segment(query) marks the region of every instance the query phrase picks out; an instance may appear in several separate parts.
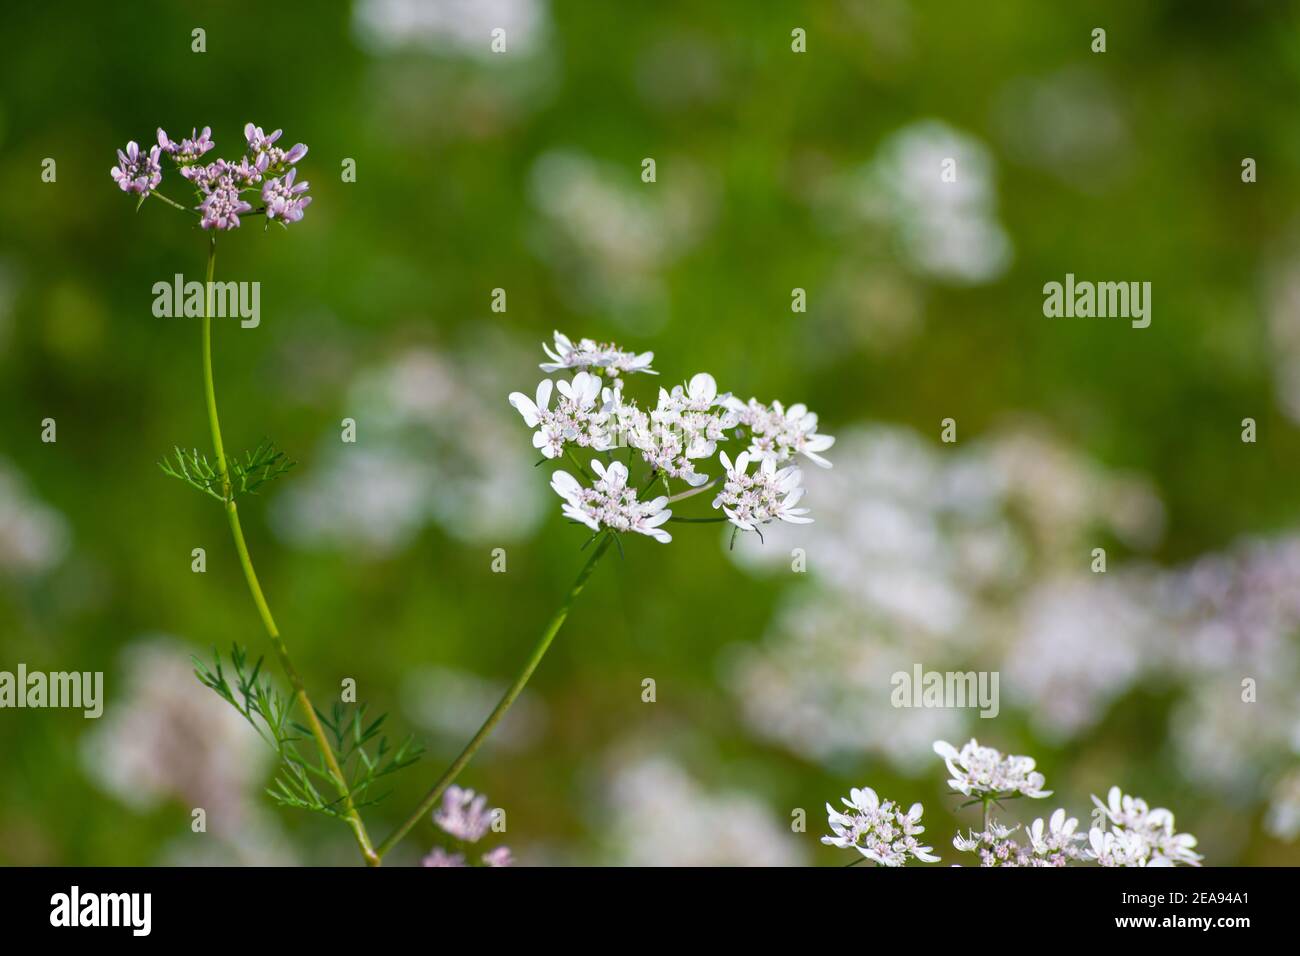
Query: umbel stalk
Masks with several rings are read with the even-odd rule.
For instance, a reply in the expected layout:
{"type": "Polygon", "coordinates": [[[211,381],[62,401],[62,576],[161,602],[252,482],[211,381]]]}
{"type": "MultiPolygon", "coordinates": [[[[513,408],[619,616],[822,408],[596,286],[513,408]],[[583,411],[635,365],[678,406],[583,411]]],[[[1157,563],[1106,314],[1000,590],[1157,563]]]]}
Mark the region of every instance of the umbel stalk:
{"type": "Polygon", "coordinates": [[[613,532],[604,535],[579,573],[567,596],[546,627],[520,672],[471,740],[407,819],[379,845],[377,853],[381,857],[394,847],[435,805],[482,745],[515,701],[540,663],[598,562],[610,545],[613,532]]]}

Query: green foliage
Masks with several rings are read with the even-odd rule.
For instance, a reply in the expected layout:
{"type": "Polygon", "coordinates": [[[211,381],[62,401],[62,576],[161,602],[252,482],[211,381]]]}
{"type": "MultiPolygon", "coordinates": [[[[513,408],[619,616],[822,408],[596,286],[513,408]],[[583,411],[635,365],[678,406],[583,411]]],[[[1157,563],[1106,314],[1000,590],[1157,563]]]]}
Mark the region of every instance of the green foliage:
{"type": "Polygon", "coordinates": [[[241,457],[237,455],[228,459],[228,484],[221,474],[219,468],[196,450],[187,451],[177,446],[171,456],[158,463],[163,472],[222,502],[232,501],[246,494],[256,494],[261,487],[287,473],[297,463],[276,448],[272,442],[264,439],[256,448],[241,457]]]}
{"type": "MultiPolygon", "coordinates": [[[[318,750],[310,729],[292,718],[295,700],[282,695],[262,672],[262,657],[250,666],[246,650],[233,644],[229,658],[233,678],[228,680],[220,655],[214,650],[213,666],[193,657],[197,679],[233,706],[279,756],[280,768],[268,792],[279,804],[344,819],[344,797],[330,772],[323,753],[318,750]]],[[[315,714],[332,739],[335,756],[347,782],[347,795],[358,809],[379,803],[389,792],[372,793],[378,781],[416,763],[424,751],[409,737],[393,750],[387,738],[379,733],[387,714],[367,722],[364,703],[351,707],[336,703],[328,716],[318,710],[315,714]]]]}

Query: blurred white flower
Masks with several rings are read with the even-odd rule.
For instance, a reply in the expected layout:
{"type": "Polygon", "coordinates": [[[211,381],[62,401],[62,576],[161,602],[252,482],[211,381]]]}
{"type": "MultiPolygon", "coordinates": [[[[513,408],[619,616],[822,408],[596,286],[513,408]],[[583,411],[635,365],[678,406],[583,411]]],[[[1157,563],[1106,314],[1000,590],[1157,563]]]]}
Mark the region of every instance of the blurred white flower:
{"type": "Polygon", "coordinates": [[[319,459],[281,493],[271,514],[277,531],[298,545],[356,545],[371,554],[384,555],[402,548],[425,527],[434,523],[450,536],[469,542],[504,542],[526,536],[542,520],[544,496],[531,471],[537,456],[515,440],[516,419],[500,400],[501,353],[515,348],[508,340],[490,338],[472,348],[441,353],[428,348],[412,348],[360,374],[349,388],[341,408],[358,423],[359,439],[354,445],[341,443],[335,431],[322,441],[319,459]]]}
{"type": "Polygon", "coordinates": [[[61,514],[38,500],[29,492],[20,473],[4,459],[0,457],[0,575],[26,576],[43,574],[61,561],[67,551],[70,535],[66,522],[61,514]]]}
{"type": "Polygon", "coordinates": [[[510,53],[528,54],[542,44],[549,28],[549,12],[545,0],[359,0],[354,10],[354,26],[360,38],[369,45],[382,49],[421,45],[433,52],[450,53],[484,59],[492,56],[492,30],[499,28],[505,30],[507,49],[510,53]]]}
{"type": "Polygon", "coordinates": [[[881,223],[891,230],[908,265],[933,279],[961,283],[985,283],[1000,277],[1012,259],[1012,242],[997,218],[993,155],[978,139],[936,120],[923,120],[902,128],[882,143],[875,158],[853,185],[849,198],[867,220],[881,223]],[[945,162],[955,161],[954,176],[944,181],[945,162]]]}
{"type": "Polygon", "coordinates": [[[1268,832],[1280,840],[1293,841],[1300,833],[1300,770],[1292,770],[1277,783],[1273,790],[1264,826],[1268,832]]]}
{"type": "Polygon", "coordinates": [[[998,98],[995,119],[1010,156],[1061,180],[1082,191],[1096,193],[1108,187],[1126,170],[1129,158],[1130,135],[1121,107],[1122,99],[1105,70],[1070,65],[1046,75],[1013,79],[998,98]]]}
{"type": "Polygon", "coordinates": [[[98,785],[135,810],[146,811],[167,800],[206,809],[209,831],[226,836],[239,831],[254,810],[253,796],[268,769],[272,753],[243,718],[221,698],[196,683],[189,649],[170,638],[155,637],[133,642],[121,654],[124,693],[107,703],[103,717],[81,739],[81,754],[90,775],[98,785]]]}
{"type": "Polygon", "coordinates": [[[710,791],[699,784],[679,764],[666,756],[624,756],[615,760],[606,787],[608,807],[599,817],[602,834],[611,842],[612,862],[634,866],[798,866],[806,860],[797,840],[769,809],[745,790],[710,791]]]}
{"type": "Polygon", "coordinates": [[[710,222],[714,191],[686,158],[658,157],[663,167],[671,163],[674,172],[647,191],[635,173],[578,152],[552,151],[537,159],[531,174],[531,195],[540,215],[534,246],[565,279],[563,286],[581,307],[606,309],[616,321],[636,320],[639,332],[651,331],[666,295],[660,272],[696,244],[710,222]]]}
{"type": "MultiPolygon", "coordinates": [[[[469,672],[443,667],[425,667],[408,671],[401,685],[402,709],[410,720],[440,737],[449,745],[459,745],[477,731],[483,720],[492,710],[506,688],[503,682],[485,679],[469,672]]],[[[497,726],[484,746],[484,750],[516,751],[531,744],[545,728],[548,718],[545,706],[530,690],[525,689],[497,726]]]]}
{"type": "Polygon", "coordinates": [[[1108,706],[1139,680],[1150,657],[1150,635],[1161,623],[1145,588],[1118,572],[1095,576],[1079,574],[1046,579],[1024,593],[1002,666],[1008,690],[1019,700],[1039,731],[1053,738],[1068,738],[1088,728],[1104,714],[1108,706]]]}
{"type": "Polygon", "coordinates": [[[723,667],[730,691],[746,723],[761,737],[780,743],[801,758],[828,762],[847,755],[878,754],[910,772],[923,769],[931,740],[964,731],[966,718],[960,710],[941,708],[894,708],[890,702],[889,675],[927,658],[936,645],[925,633],[893,632],[877,621],[815,589],[804,589],[784,602],[761,643],[747,641],[732,647],[723,667]]]}

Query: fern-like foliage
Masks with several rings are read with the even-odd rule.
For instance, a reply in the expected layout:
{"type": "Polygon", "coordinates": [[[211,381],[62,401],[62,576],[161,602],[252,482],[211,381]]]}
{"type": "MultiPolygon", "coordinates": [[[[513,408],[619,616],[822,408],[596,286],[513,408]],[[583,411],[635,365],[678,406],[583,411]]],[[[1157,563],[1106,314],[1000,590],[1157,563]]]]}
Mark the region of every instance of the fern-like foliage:
{"type": "Polygon", "coordinates": [[[172,454],[159,462],[159,467],[165,474],[183,481],[199,491],[225,503],[247,494],[256,494],[263,485],[280,477],[297,464],[267,440],[263,440],[256,448],[243,454],[230,457],[227,461],[228,473],[224,481],[217,466],[196,450],[186,450],[177,446],[172,454]]]}
{"type": "MultiPolygon", "coordinates": [[[[215,652],[211,667],[195,656],[195,677],[234,707],[278,755],[280,768],[267,793],[280,805],[313,811],[341,820],[345,815],[345,800],[309,728],[291,718],[295,700],[283,696],[262,673],[262,657],[250,665],[246,650],[234,644],[230,654],[231,675],[228,679],[220,654],[215,652]]],[[[356,808],[377,804],[389,793],[373,793],[380,780],[415,763],[424,751],[409,737],[394,749],[379,731],[387,715],[366,722],[365,703],[351,707],[336,703],[328,716],[318,710],[315,715],[333,739],[336,759],[345,777],[347,794],[356,808]]]]}

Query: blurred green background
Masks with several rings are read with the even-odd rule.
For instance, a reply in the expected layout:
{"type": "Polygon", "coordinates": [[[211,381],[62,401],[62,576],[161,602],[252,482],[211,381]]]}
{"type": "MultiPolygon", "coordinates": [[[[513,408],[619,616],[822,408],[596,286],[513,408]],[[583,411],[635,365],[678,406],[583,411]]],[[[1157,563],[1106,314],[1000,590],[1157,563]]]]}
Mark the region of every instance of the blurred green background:
{"type": "MultiPolygon", "coordinates": [[[[1023,823],[1060,805],[1082,819],[1113,783],[1173,810],[1213,865],[1300,863],[1300,662],[1300,196],[1299,23],[1293,4],[824,2],[629,5],[537,0],[362,0],[349,4],[50,3],[7,10],[0,72],[0,668],[104,670],[108,706],[98,722],[71,711],[0,711],[0,861],[11,864],[352,863],[346,828],[271,806],[261,746],[187,673],[188,654],[234,641],[268,652],[218,507],[156,469],[172,444],[206,445],[196,320],[154,318],[152,283],[201,276],[206,238],[181,214],[150,201],[139,211],[108,177],[118,146],[211,124],[218,155],[238,156],[247,120],[311,146],[299,169],[315,199],[302,224],[264,234],[256,219],[219,243],[217,278],[262,282],[260,327],[216,323],[217,387],[229,449],[272,438],[301,464],[242,510],[255,562],[287,641],[317,700],[354,677],[361,697],[430,749],[367,821],[382,836],[411,808],[489,709],[580,567],[583,534],[565,523],[506,393],[533,390],[551,329],[654,351],[664,385],[705,369],[740,396],[808,402],[837,442],[832,473],[806,469],[814,526],[736,547],[712,526],[680,526],[670,547],[639,540],[600,568],[509,722],[460,779],[508,811],[507,841],[522,863],[845,863],[844,853],[819,845],[826,803],[860,785],[926,808],[927,835],[947,864],[959,824],[932,739],[979,741],[1038,759],[1055,797],[1010,815],[1023,823]],[[1001,673],[1000,716],[890,708],[890,673],[913,666],[1001,673]],[[1041,288],[1065,277],[1152,282],[1153,323],[1043,317],[1041,288]],[[190,807],[208,809],[208,833],[190,833],[190,807]],[[936,170],[955,157],[959,182],[941,186],[936,170]],[[808,572],[791,573],[790,548],[806,548],[808,572]],[[355,446],[338,440],[345,416],[359,423],[355,446]],[[1106,575],[1090,573],[1094,547],[1107,549],[1106,575]],[[940,443],[940,420],[952,417],[959,441],[940,443]],[[194,547],[207,549],[207,573],[189,570],[194,547]],[[41,443],[42,419],[57,420],[57,443],[41,443]],[[1242,679],[1258,681],[1258,701],[1241,702],[1242,679]],[[807,290],[807,312],[791,312],[792,289],[807,290]],[[1093,28],[1106,28],[1107,52],[1091,52],[1093,28]],[[806,30],[807,53],[791,52],[792,29],[806,30]]],[[[415,863],[439,838],[426,820],[391,859],[415,863]]],[[[166,165],[162,192],[187,195],[166,165]]]]}

